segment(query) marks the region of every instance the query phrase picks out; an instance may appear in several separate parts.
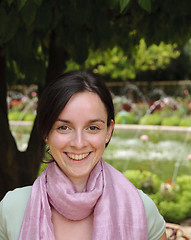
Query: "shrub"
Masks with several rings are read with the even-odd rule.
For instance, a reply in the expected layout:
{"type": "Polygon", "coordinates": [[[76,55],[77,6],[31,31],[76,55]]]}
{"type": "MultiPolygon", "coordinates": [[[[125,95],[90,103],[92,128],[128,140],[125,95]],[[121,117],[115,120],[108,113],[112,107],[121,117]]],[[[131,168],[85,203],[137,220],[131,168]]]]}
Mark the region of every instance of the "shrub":
{"type": "Polygon", "coordinates": [[[143,190],[144,192],[149,194],[158,192],[160,188],[161,182],[161,181],[158,176],[148,171],[132,170],[128,170],[124,172],[124,175],[139,189],[143,190]]]}
{"type": "Polygon", "coordinates": [[[157,112],[156,114],[152,114],[146,115],[141,118],[140,117],[139,124],[146,125],[159,125],[161,124],[161,120],[162,120],[159,114],[157,112]]]}
{"type": "Polygon", "coordinates": [[[25,114],[25,115],[23,120],[26,121],[34,121],[35,119],[35,114],[29,113],[25,114]]]}
{"type": "Polygon", "coordinates": [[[123,160],[119,160],[117,161],[114,159],[107,159],[106,161],[111,165],[118,170],[118,171],[123,172],[127,169],[126,168],[124,164],[124,161],[123,160]]]}
{"type": "Polygon", "coordinates": [[[8,116],[9,120],[16,121],[20,120],[21,121],[34,121],[36,116],[34,115],[36,114],[21,112],[23,111],[10,111],[8,114],[8,116]]]}
{"type": "Polygon", "coordinates": [[[129,113],[126,118],[127,122],[127,124],[136,124],[137,122],[136,116],[132,113],[129,113]]]}
{"type": "Polygon", "coordinates": [[[13,112],[9,112],[8,115],[9,120],[17,121],[18,120],[23,120],[24,114],[22,112],[16,111],[11,111],[13,112]]]}
{"type": "Polygon", "coordinates": [[[183,219],[190,218],[191,216],[191,176],[186,175],[184,176],[177,177],[177,178],[172,189],[172,191],[168,192],[171,194],[165,196],[160,194],[160,197],[157,198],[157,197],[153,195],[151,196],[152,198],[155,202],[158,207],[161,214],[162,214],[166,221],[177,223],[181,222],[183,219]],[[161,202],[161,198],[163,199],[161,202]],[[157,199],[158,201],[155,200],[157,199]]]}
{"type": "Polygon", "coordinates": [[[189,218],[191,217],[191,192],[189,191],[186,191],[182,192],[182,193],[180,197],[179,202],[181,205],[185,205],[187,210],[186,212],[186,216],[184,217],[189,218]]]}
{"type": "Polygon", "coordinates": [[[191,176],[186,176],[188,175],[177,177],[177,178],[174,184],[168,183],[162,183],[158,176],[148,171],[132,170],[128,170],[123,173],[137,188],[142,190],[150,196],[153,200],[157,206],[161,214],[164,218],[167,221],[175,223],[179,223],[183,220],[191,217],[191,176]]]}
{"type": "Polygon", "coordinates": [[[163,201],[164,200],[168,202],[172,201],[176,201],[177,194],[176,193],[175,188],[176,190],[176,185],[171,184],[167,183],[162,183],[161,186],[160,191],[159,193],[163,201]]]}
{"type": "Polygon", "coordinates": [[[182,203],[171,202],[163,201],[159,203],[158,207],[161,214],[164,218],[165,220],[169,222],[178,223],[182,220],[186,218],[188,210],[188,206],[186,204],[182,205],[182,203]]]}
{"type": "Polygon", "coordinates": [[[159,203],[163,201],[163,199],[160,193],[158,192],[154,194],[149,194],[150,198],[153,200],[157,207],[159,204],[159,203]]]}
{"type": "Polygon", "coordinates": [[[179,125],[182,126],[188,127],[191,126],[191,117],[185,117],[187,118],[183,118],[182,121],[181,119],[179,125]]]}
{"type": "Polygon", "coordinates": [[[166,105],[161,111],[160,109],[160,115],[163,119],[166,118],[170,117],[175,113],[171,110],[173,109],[171,109],[168,107],[167,109],[166,105]]]}
{"type": "Polygon", "coordinates": [[[176,190],[180,193],[181,193],[185,191],[190,191],[191,193],[191,176],[187,175],[185,175],[177,177],[175,183],[178,187],[178,190],[176,190]]]}
{"type": "Polygon", "coordinates": [[[161,123],[161,125],[166,126],[179,126],[180,118],[177,116],[173,116],[165,118],[164,118],[161,123]]]}
{"type": "Polygon", "coordinates": [[[132,113],[130,113],[126,111],[123,110],[121,111],[116,115],[115,120],[116,124],[133,124],[137,123],[136,116],[132,113]]]}

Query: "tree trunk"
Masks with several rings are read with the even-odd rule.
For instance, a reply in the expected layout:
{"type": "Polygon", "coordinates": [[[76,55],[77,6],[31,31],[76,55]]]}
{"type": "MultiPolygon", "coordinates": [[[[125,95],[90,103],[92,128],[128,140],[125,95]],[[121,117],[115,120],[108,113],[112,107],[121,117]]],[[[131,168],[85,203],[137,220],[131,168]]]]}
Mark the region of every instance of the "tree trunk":
{"type": "Polygon", "coordinates": [[[0,166],[1,164],[0,173],[0,199],[2,198],[7,191],[8,190],[12,189],[19,185],[18,172],[18,166],[15,160],[18,153],[15,141],[9,129],[9,126],[7,114],[7,105],[6,101],[7,93],[7,89],[5,79],[5,60],[3,56],[1,54],[1,48],[0,50],[0,116],[1,120],[0,127],[0,143],[1,151],[0,166]]]}
{"type": "MultiPolygon", "coordinates": [[[[30,185],[33,183],[37,176],[40,164],[43,157],[44,149],[44,143],[41,142],[38,136],[36,120],[34,123],[33,127],[29,141],[28,146],[25,152],[18,151],[16,143],[14,138],[11,133],[8,120],[7,113],[7,105],[6,100],[7,94],[7,90],[5,78],[5,60],[0,51],[0,122],[0,141],[1,155],[0,162],[1,166],[0,171],[0,200],[2,199],[6,192],[15,188],[30,185]]],[[[65,68],[65,63],[68,58],[68,55],[64,48],[56,45],[56,38],[53,32],[50,40],[49,59],[49,63],[47,71],[46,82],[47,83],[52,80],[63,72],[65,68]]]]}
{"type": "Polygon", "coordinates": [[[2,199],[6,192],[13,189],[17,187],[21,187],[27,185],[32,184],[35,179],[37,175],[40,163],[43,154],[42,147],[42,143],[41,145],[37,134],[36,125],[36,121],[34,124],[33,130],[32,130],[28,148],[25,152],[18,151],[16,143],[14,138],[11,133],[9,125],[7,111],[8,113],[7,106],[7,100],[6,102],[7,94],[7,90],[5,78],[5,60],[1,53],[1,49],[0,51],[0,103],[0,145],[1,151],[0,166],[1,164],[0,173],[0,199],[2,199]]]}
{"type": "Polygon", "coordinates": [[[46,80],[46,84],[53,80],[61,74],[63,73],[63,72],[66,68],[66,62],[69,58],[69,54],[68,53],[64,48],[63,46],[58,46],[56,42],[56,36],[54,32],[55,31],[53,31],[50,38],[49,53],[49,63],[47,71],[46,80]]]}

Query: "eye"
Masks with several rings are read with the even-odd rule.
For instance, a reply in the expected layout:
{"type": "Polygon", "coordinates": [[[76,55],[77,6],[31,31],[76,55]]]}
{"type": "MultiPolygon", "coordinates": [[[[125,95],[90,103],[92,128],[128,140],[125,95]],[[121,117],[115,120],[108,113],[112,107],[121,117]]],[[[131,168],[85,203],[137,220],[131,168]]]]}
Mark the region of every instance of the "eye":
{"type": "Polygon", "coordinates": [[[99,131],[100,129],[100,128],[94,125],[90,126],[89,126],[88,130],[89,130],[93,132],[99,131]]]}
{"type": "Polygon", "coordinates": [[[59,131],[65,132],[63,131],[68,131],[69,129],[70,128],[66,125],[62,125],[57,128],[59,131]]]}

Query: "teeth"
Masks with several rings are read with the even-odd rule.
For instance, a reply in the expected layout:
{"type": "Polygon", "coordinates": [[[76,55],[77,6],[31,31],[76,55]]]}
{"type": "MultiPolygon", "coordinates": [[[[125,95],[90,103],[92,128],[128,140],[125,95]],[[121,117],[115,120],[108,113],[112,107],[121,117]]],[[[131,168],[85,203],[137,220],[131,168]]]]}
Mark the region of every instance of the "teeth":
{"type": "Polygon", "coordinates": [[[72,154],[68,153],[66,154],[70,157],[69,158],[76,160],[81,160],[89,155],[89,153],[81,154],[76,155],[78,154],[72,154]]]}

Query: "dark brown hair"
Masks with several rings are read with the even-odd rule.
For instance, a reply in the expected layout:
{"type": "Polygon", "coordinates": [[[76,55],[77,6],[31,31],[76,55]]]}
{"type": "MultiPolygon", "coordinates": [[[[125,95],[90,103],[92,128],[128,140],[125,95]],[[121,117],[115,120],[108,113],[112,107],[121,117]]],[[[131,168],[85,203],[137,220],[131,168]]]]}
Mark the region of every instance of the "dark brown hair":
{"type": "Polygon", "coordinates": [[[106,109],[108,118],[107,119],[107,125],[108,127],[113,119],[114,121],[114,108],[111,95],[105,84],[101,78],[97,75],[90,73],[83,72],[77,71],[73,71],[59,76],[56,80],[51,82],[44,90],[40,97],[37,112],[37,116],[38,126],[40,137],[44,140],[48,135],[53,125],[57,119],[59,115],[73,95],[78,92],[88,91],[96,93],[100,98],[104,105],[106,109]]]}

